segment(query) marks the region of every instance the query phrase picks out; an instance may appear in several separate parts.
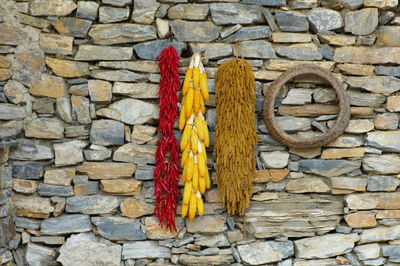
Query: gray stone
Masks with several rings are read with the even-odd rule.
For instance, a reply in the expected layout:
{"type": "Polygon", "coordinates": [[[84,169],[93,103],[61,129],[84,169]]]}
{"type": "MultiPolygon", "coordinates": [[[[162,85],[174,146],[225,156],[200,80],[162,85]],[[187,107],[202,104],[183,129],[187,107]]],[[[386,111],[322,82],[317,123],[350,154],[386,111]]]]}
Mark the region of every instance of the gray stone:
{"type": "Polygon", "coordinates": [[[314,44],[293,44],[295,45],[275,47],[275,50],[278,55],[292,59],[301,60],[322,60],[323,57],[319,50],[319,48],[314,44]]]}
{"type": "MultiPolygon", "coordinates": [[[[154,26],[125,23],[120,24],[116,24],[96,25],[91,28],[89,35],[93,39],[95,43],[103,45],[112,44],[129,43],[142,41],[151,40],[156,38],[156,30],[154,26]]],[[[118,60],[117,58],[114,60],[118,60]]]]}
{"type": "Polygon", "coordinates": [[[138,164],[148,163],[150,164],[155,163],[154,158],[154,157],[156,150],[155,146],[149,145],[138,145],[134,143],[129,143],[120,147],[114,152],[113,159],[115,161],[130,162],[138,164]]]}
{"type": "Polygon", "coordinates": [[[155,14],[160,5],[156,0],[135,0],[134,2],[134,6],[132,14],[132,20],[133,20],[138,23],[147,24],[151,24],[154,20],[155,14]]]}
{"type": "Polygon", "coordinates": [[[83,96],[77,96],[73,95],[72,97],[71,95],[71,103],[73,111],[73,116],[75,116],[78,123],[83,124],[90,124],[91,122],[90,109],[90,103],[89,99],[83,96]]]}
{"type": "Polygon", "coordinates": [[[64,136],[64,125],[62,121],[56,118],[37,118],[32,120],[31,120],[27,126],[25,128],[25,136],[28,137],[38,138],[51,139],[62,139],[64,136]]]}
{"type": "Polygon", "coordinates": [[[157,105],[139,100],[133,99],[124,99],[113,103],[106,108],[100,109],[97,111],[97,115],[108,117],[131,125],[143,124],[158,119],[159,109],[157,105]]]}
{"type": "Polygon", "coordinates": [[[53,196],[66,197],[73,196],[74,194],[72,187],[59,186],[55,185],[47,184],[43,183],[39,183],[38,190],[38,194],[41,196],[49,196],[47,197],[53,196]]]}
{"type": "Polygon", "coordinates": [[[399,179],[395,177],[389,176],[369,176],[368,179],[367,191],[396,191],[397,187],[399,184],[399,179]]]}
{"type": "Polygon", "coordinates": [[[304,32],[308,31],[309,27],[309,23],[306,16],[298,12],[294,11],[276,11],[275,14],[277,22],[278,25],[281,31],[300,32],[304,32]]]}
{"type": "Polygon", "coordinates": [[[272,152],[263,152],[261,153],[261,157],[264,163],[265,167],[270,168],[283,168],[287,166],[289,157],[289,153],[284,151],[276,151],[272,152]]]}
{"type": "Polygon", "coordinates": [[[234,50],[234,55],[238,56],[242,56],[248,58],[255,58],[268,59],[275,58],[277,57],[271,43],[263,40],[259,40],[255,41],[246,41],[240,42],[240,51],[236,50],[236,46],[234,50]]]}
{"type": "Polygon", "coordinates": [[[351,252],[355,244],[359,239],[358,234],[328,234],[328,235],[312,237],[298,240],[294,241],[295,247],[297,252],[297,257],[307,259],[316,259],[333,257],[339,255],[345,254],[351,252]]]}
{"type": "Polygon", "coordinates": [[[361,161],[357,161],[335,160],[327,160],[311,159],[309,160],[301,160],[299,163],[299,171],[307,173],[310,173],[322,176],[329,177],[341,176],[341,175],[352,172],[360,168],[361,164],[361,161]]]}
{"type": "Polygon", "coordinates": [[[9,166],[0,165],[0,189],[5,189],[12,188],[13,185],[12,180],[12,168],[9,166]]]}
{"type": "Polygon", "coordinates": [[[362,260],[366,260],[375,259],[379,257],[380,255],[380,248],[379,244],[375,243],[374,244],[370,244],[357,246],[354,248],[354,251],[359,259],[362,260]]]}
{"type": "Polygon", "coordinates": [[[376,65],[375,70],[376,75],[382,75],[389,76],[400,77],[400,67],[388,66],[377,66],[376,65]]]}
{"type": "Polygon", "coordinates": [[[376,266],[383,265],[385,264],[386,260],[385,258],[377,258],[379,259],[371,260],[367,260],[363,261],[364,265],[372,266],[376,266]]]}
{"type": "Polygon", "coordinates": [[[119,205],[120,201],[117,197],[111,196],[94,195],[92,196],[75,196],[67,198],[66,212],[69,213],[97,214],[109,213],[115,210],[119,205]]]}
{"type": "Polygon", "coordinates": [[[20,139],[18,142],[18,146],[12,148],[10,152],[9,158],[15,160],[48,160],[54,158],[54,154],[49,144],[45,143],[41,141],[37,140],[20,139]]]}
{"type": "MultiPolygon", "coordinates": [[[[237,31],[225,39],[224,38],[224,42],[232,42],[257,39],[262,39],[267,38],[271,36],[271,33],[269,27],[265,26],[251,26],[253,27],[248,27],[242,28],[237,31]]],[[[221,32],[221,36],[222,38],[222,34],[221,32]]]]}
{"type": "Polygon", "coordinates": [[[140,169],[140,168],[135,171],[135,179],[140,180],[152,180],[153,178],[153,173],[154,169],[140,169]]]}
{"type": "Polygon", "coordinates": [[[44,175],[43,164],[34,162],[14,162],[11,164],[12,170],[12,176],[15,178],[19,178],[31,180],[37,180],[44,175]]]}
{"type": "Polygon", "coordinates": [[[347,77],[346,82],[350,87],[361,88],[373,93],[383,94],[388,95],[392,93],[396,92],[400,90],[400,79],[393,77],[373,76],[365,77],[347,77]]]}
{"type": "Polygon", "coordinates": [[[62,17],[57,20],[57,21],[53,23],[53,25],[56,29],[58,33],[63,34],[70,36],[77,37],[85,37],[90,28],[93,22],[89,20],[79,19],[71,17],[62,17]]]}
{"type": "Polygon", "coordinates": [[[309,13],[307,17],[311,25],[311,29],[312,29],[316,32],[326,32],[337,29],[341,28],[343,25],[343,21],[339,12],[333,10],[322,8],[313,8],[309,13]]]}
{"type": "Polygon", "coordinates": [[[129,18],[130,11],[129,7],[125,8],[121,8],[105,6],[101,6],[99,9],[99,21],[103,23],[107,23],[118,22],[126,20],[129,18]]]}
{"type": "Polygon", "coordinates": [[[86,127],[82,125],[77,125],[79,126],[67,126],[65,129],[65,133],[66,137],[74,137],[83,136],[87,136],[89,135],[89,131],[86,127]]]}
{"type": "Polygon", "coordinates": [[[108,4],[114,6],[122,7],[128,5],[132,3],[132,0],[102,0],[101,2],[104,4],[108,4]]]}
{"type": "Polygon", "coordinates": [[[22,121],[11,120],[13,121],[1,122],[0,120],[0,139],[4,139],[13,138],[17,137],[22,131],[23,126],[22,121]]]}
{"type": "Polygon", "coordinates": [[[77,215],[64,215],[54,218],[49,218],[42,221],[41,226],[41,234],[48,235],[63,235],[67,234],[84,232],[89,231],[93,228],[91,224],[89,215],[75,214],[77,215]]]}
{"type": "Polygon", "coordinates": [[[219,58],[228,56],[232,55],[232,47],[230,44],[216,43],[191,43],[190,46],[193,52],[196,53],[203,51],[205,51],[204,57],[210,59],[215,58],[219,58]]]}
{"type": "Polygon", "coordinates": [[[97,18],[97,14],[99,6],[100,5],[96,2],[92,1],[78,1],[78,5],[76,13],[76,17],[85,19],[94,20],[97,18]]]}
{"type": "Polygon", "coordinates": [[[224,38],[236,32],[242,28],[243,27],[239,24],[236,24],[236,25],[228,27],[223,30],[222,30],[220,34],[221,38],[224,38]]]}
{"type": "Polygon", "coordinates": [[[292,9],[309,9],[318,6],[318,1],[316,0],[290,0],[289,3],[289,7],[292,9]]]}
{"type": "Polygon", "coordinates": [[[280,7],[286,5],[286,0],[243,0],[243,3],[248,4],[255,4],[268,6],[275,7],[280,7]]]}
{"type": "Polygon", "coordinates": [[[91,77],[98,79],[106,80],[111,81],[130,82],[139,81],[144,79],[144,75],[127,70],[93,70],[91,73],[91,77]]]}
{"type": "Polygon", "coordinates": [[[69,89],[69,94],[80,96],[88,96],[89,94],[88,88],[88,84],[86,83],[82,84],[80,84],[72,86],[69,89]]]}
{"type": "Polygon", "coordinates": [[[221,27],[217,26],[213,23],[209,21],[200,22],[196,22],[180,20],[172,20],[170,24],[172,32],[178,41],[183,42],[210,42],[217,39],[221,30],[221,27]],[[195,31],[192,29],[196,29],[195,31]]]}
{"type": "MultiPolygon", "coordinates": [[[[170,42],[167,40],[157,40],[155,41],[147,42],[134,45],[133,47],[138,57],[143,59],[156,60],[156,59],[160,54],[162,50],[170,45],[170,42]]],[[[172,40],[172,44],[177,51],[179,56],[185,47],[185,44],[181,42],[173,41],[172,40]]]]}
{"type": "Polygon", "coordinates": [[[380,174],[399,174],[400,172],[400,156],[396,155],[391,155],[385,154],[387,155],[370,155],[363,158],[362,167],[363,165],[363,170],[369,173],[380,174]]]}
{"type": "Polygon", "coordinates": [[[98,182],[94,181],[88,181],[88,182],[76,184],[75,182],[74,191],[75,195],[78,196],[84,196],[93,195],[97,194],[99,190],[98,187],[98,182]]]}
{"type": "Polygon", "coordinates": [[[169,248],[163,247],[158,245],[158,242],[154,241],[137,241],[135,242],[128,242],[123,244],[122,255],[122,260],[131,259],[140,259],[147,258],[145,259],[171,258],[171,252],[169,248]]]}
{"type": "Polygon", "coordinates": [[[55,259],[57,253],[55,249],[32,243],[28,243],[26,251],[26,255],[25,257],[27,265],[37,266],[46,265],[56,265],[55,259]]]}
{"type": "Polygon", "coordinates": [[[345,18],[345,26],[344,30],[353,34],[358,35],[366,35],[370,34],[375,31],[378,25],[378,9],[374,8],[367,8],[357,11],[351,11],[346,13],[345,18]]]}
{"type": "Polygon", "coordinates": [[[99,237],[97,237],[92,233],[82,233],[73,235],[69,238],[67,240],[59,250],[60,255],[57,259],[63,266],[74,266],[79,265],[84,266],[101,265],[120,266],[121,258],[121,246],[99,237]]]}
{"type": "Polygon", "coordinates": [[[86,61],[109,60],[131,60],[133,53],[133,48],[129,47],[118,47],[110,46],[88,45],[79,45],[78,50],[76,54],[74,59],[78,61],[86,61]]]}
{"type": "Polygon", "coordinates": [[[55,165],[58,166],[74,165],[83,161],[83,157],[82,150],[87,144],[87,142],[82,140],[72,140],[74,141],[70,141],[61,143],[55,143],[53,146],[55,154],[55,165]]]}
{"type": "Polygon", "coordinates": [[[41,220],[34,219],[22,217],[14,216],[14,220],[16,227],[18,227],[26,229],[31,229],[35,230],[40,228],[41,220]]]}
{"type": "Polygon", "coordinates": [[[85,159],[89,161],[103,161],[111,157],[112,151],[110,150],[104,150],[106,151],[100,150],[85,150],[83,151],[85,159]]]}
{"type": "Polygon", "coordinates": [[[361,234],[360,244],[367,243],[376,242],[380,242],[400,239],[400,225],[389,227],[384,226],[380,226],[375,228],[369,229],[365,229],[361,234]]]}
{"type": "Polygon", "coordinates": [[[201,236],[195,240],[195,245],[210,247],[228,247],[231,245],[230,244],[227,237],[223,234],[217,234],[219,235],[211,236],[201,236]]]}
{"type": "Polygon", "coordinates": [[[120,145],[124,144],[124,124],[120,122],[111,120],[107,120],[103,119],[104,120],[97,120],[93,121],[90,133],[90,142],[95,144],[107,146],[110,145],[120,145]]]}
{"type": "Polygon", "coordinates": [[[179,19],[198,20],[205,20],[209,12],[209,5],[207,4],[178,4],[168,9],[168,18],[171,19],[179,19]]]}
{"type": "Polygon", "coordinates": [[[51,98],[38,98],[40,99],[36,99],[33,103],[32,108],[34,112],[42,114],[54,114],[54,106],[55,100],[51,98]]]}
{"type": "Polygon", "coordinates": [[[364,93],[356,91],[351,90],[347,92],[347,95],[352,106],[363,106],[378,107],[386,101],[386,97],[382,95],[378,94],[368,93],[364,93]]]}
{"type": "Polygon", "coordinates": [[[60,97],[56,99],[56,114],[63,120],[68,123],[71,123],[73,120],[72,115],[72,111],[70,99],[69,97],[60,97]]]}
{"type": "Polygon", "coordinates": [[[366,142],[367,145],[373,147],[381,149],[382,151],[393,152],[400,152],[400,131],[374,131],[376,132],[371,132],[367,133],[366,142]]]}
{"type": "Polygon", "coordinates": [[[92,217],[92,223],[97,226],[98,231],[101,236],[110,240],[116,241],[125,240],[141,240],[146,239],[146,235],[141,228],[141,224],[139,220],[127,218],[117,217],[92,217]]]}
{"type": "Polygon", "coordinates": [[[65,241],[65,237],[61,236],[34,236],[29,239],[34,243],[40,243],[48,245],[62,245],[65,241]]]}
{"type": "Polygon", "coordinates": [[[168,10],[170,6],[167,4],[161,4],[157,11],[156,10],[155,17],[160,18],[164,18],[167,14],[168,10]]]}
{"type": "Polygon", "coordinates": [[[275,32],[278,31],[278,27],[276,23],[275,24],[275,20],[270,11],[268,8],[262,8],[261,10],[271,30],[271,31],[275,32]]]}
{"type": "Polygon", "coordinates": [[[395,16],[394,12],[390,11],[386,11],[388,12],[384,12],[379,18],[378,23],[380,25],[385,25],[392,21],[395,17],[395,16]]]}
{"type": "Polygon", "coordinates": [[[21,119],[26,117],[26,112],[24,108],[20,106],[12,104],[5,103],[1,103],[0,106],[0,120],[12,120],[21,119]]]}
{"type": "Polygon", "coordinates": [[[397,114],[391,113],[385,113],[381,114],[378,114],[374,122],[375,126],[376,129],[389,130],[394,130],[398,128],[399,122],[399,118],[397,114]]]}
{"type": "Polygon", "coordinates": [[[294,253],[293,242],[291,241],[280,242],[272,241],[267,241],[265,242],[256,242],[249,244],[243,245],[239,245],[237,248],[240,255],[243,261],[251,265],[258,265],[276,262],[280,261],[285,258],[291,257],[294,253]]]}
{"type": "Polygon", "coordinates": [[[290,89],[286,97],[283,99],[282,104],[295,105],[302,105],[306,103],[311,103],[312,100],[311,95],[313,94],[313,90],[309,89],[299,88],[293,88],[295,89],[290,89]]]}
{"type": "MultiPolygon", "coordinates": [[[[388,257],[398,257],[400,253],[400,246],[394,246],[396,245],[390,246],[392,245],[386,246],[387,245],[383,246],[382,247],[383,256],[388,257]]],[[[371,244],[369,245],[373,245],[375,244],[371,244]]],[[[377,244],[376,244],[374,245],[379,245],[377,244]]]]}
{"type": "Polygon", "coordinates": [[[332,49],[328,44],[325,44],[321,47],[320,51],[323,56],[324,59],[325,57],[325,59],[334,61],[334,53],[332,49]]]}
{"type": "Polygon", "coordinates": [[[261,22],[262,18],[261,10],[257,6],[251,5],[247,5],[236,3],[212,3],[210,6],[211,16],[214,23],[218,25],[243,24],[249,24],[259,22],[261,22]]]}

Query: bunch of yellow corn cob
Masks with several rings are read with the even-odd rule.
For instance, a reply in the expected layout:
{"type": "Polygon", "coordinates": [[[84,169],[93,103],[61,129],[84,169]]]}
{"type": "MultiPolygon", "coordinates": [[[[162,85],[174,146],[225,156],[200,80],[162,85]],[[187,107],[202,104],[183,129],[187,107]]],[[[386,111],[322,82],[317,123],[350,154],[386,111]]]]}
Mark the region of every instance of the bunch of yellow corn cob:
{"type": "Polygon", "coordinates": [[[210,143],[208,127],[204,117],[205,111],[205,105],[204,101],[209,99],[207,77],[199,53],[195,53],[192,57],[184,81],[182,89],[183,96],[179,121],[179,129],[184,131],[183,132],[179,148],[183,151],[181,161],[181,165],[184,169],[182,175],[182,180],[184,183],[184,187],[181,216],[183,217],[187,216],[189,221],[193,220],[197,209],[198,216],[203,216],[204,212],[204,208],[202,196],[206,189],[210,188],[210,179],[207,164],[206,148],[210,143]]]}

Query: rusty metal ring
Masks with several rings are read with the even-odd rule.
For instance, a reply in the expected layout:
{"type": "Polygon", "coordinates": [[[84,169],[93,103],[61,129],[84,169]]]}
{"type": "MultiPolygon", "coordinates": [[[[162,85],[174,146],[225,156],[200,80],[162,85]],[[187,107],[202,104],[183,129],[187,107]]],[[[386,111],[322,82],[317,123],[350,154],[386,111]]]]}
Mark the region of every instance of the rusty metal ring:
{"type": "Polygon", "coordinates": [[[302,64],[289,69],[275,80],[265,92],[265,97],[263,113],[264,121],[272,137],[284,145],[295,148],[313,148],[322,146],[331,142],[343,133],[349,122],[350,116],[350,104],[347,95],[338,79],[330,72],[318,66],[309,64],[302,64]],[[333,88],[339,100],[339,113],[333,126],[326,132],[311,139],[295,138],[289,135],[278,127],[274,112],[274,106],[276,98],[283,85],[297,76],[304,74],[312,74],[320,77],[328,81],[333,88]]]}

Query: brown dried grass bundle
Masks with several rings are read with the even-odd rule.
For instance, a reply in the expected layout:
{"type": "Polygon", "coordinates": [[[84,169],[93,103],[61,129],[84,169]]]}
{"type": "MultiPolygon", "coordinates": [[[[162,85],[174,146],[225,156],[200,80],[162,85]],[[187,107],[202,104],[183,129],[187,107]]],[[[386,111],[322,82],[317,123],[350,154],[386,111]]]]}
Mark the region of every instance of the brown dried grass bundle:
{"type": "Polygon", "coordinates": [[[216,170],[218,186],[223,204],[226,208],[229,214],[244,214],[249,205],[252,192],[252,181],[255,169],[255,157],[253,149],[257,143],[257,139],[255,119],[255,103],[256,99],[255,90],[255,81],[251,66],[245,59],[234,59],[222,64],[217,71],[216,80],[216,105],[217,109],[215,135],[215,147],[214,151],[216,158],[216,170]]]}

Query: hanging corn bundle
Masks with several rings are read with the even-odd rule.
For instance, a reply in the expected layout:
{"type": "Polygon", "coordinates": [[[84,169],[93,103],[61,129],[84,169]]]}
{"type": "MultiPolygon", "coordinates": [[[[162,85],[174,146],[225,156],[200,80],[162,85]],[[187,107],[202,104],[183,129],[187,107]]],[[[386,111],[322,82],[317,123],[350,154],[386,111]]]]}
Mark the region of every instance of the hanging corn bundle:
{"type": "Polygon", "coordinates": [[[251,66],[243,59],[234,59],[222,64],[217,71],[216,80],[216,112],[215,144],[214,151],[216,158],[216,175],[222,201],[229,214],[244,214],[245,210],[249,206],[250,198],[252,194],[252,181],[255,168],[255,157],[253,149],[257,143],[256,127],[255,122],[255,81],[251,66]]]}
{"type": "Polygon", "coordinates": [[[159,122],[158,129],[160,133],[160,138],[157,143],[157,150],[155,156],[155,167],[154,171],[155,191],[156,201],[155,214],[158,218],[161,225],[166,225],[172,231],[176,230],[175,218],[177,207],[177,201],[179,194],[178,188],[179,176],[179,151],[178,142],[174,135],[174,123],[178,115],[178,97],[177,92],[180,84],[178,68],[179,64],[179,57],[174,47],[170,46],[164,49],[158,58],[160,70],[160,89],[158,94],[159,98],[159,122]]]}
{"type": "Polygon", "coordinates": [[[205,102],[209,97],[207,83],[207,78],[204,67],[200,59],[200,55],[197,53],[192,56],[189,67],[186,73],[182,89],[183,95],[179,120],[179,128],[183,132],[180,144],[180,149],[182,150],[181,165],[183,167],[182,180],[184,184],[184,188],[181,213],[182,217],[188,217],[188,220],[193,220],[197,211],[199,216],[203,215],[204,211],[202,195],[206,189],[210,188],[210,179],[208,171],[206,149],[209,146],[210,142],[207,124],[204,117],[205,111],[205,102]]]}

